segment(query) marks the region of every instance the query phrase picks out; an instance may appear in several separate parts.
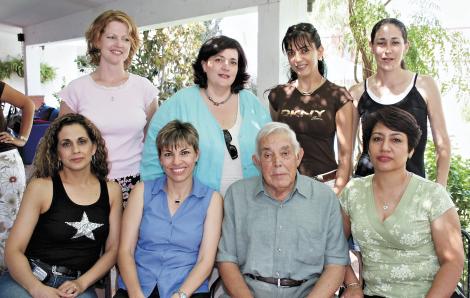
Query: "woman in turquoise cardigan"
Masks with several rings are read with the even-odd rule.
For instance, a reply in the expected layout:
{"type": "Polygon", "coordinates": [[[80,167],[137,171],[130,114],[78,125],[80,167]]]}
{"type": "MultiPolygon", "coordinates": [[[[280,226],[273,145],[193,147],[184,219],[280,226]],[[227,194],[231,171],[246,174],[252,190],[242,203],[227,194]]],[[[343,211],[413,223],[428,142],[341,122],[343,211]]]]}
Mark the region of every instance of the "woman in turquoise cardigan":
{"type": "Polygon", "coordinates": [[[202,45],[197,58],[193,65],[195,85],[179,91],[166,101],[152,118],[145,141],[141,166],[141,175],[143,180],[149,180],[164,174],[159,162],[155,140],[160,129],[171,120],[177,119],[188,122],[194,125],[198,131],[200,138],[200,157],[195,170],[195,175],[200,181],[224,194],[230,184],[242,178],[258,175],[258,171],[252,161],[252,156],[255,151],[255,138],[257,133],[264,124],[271,121],[268,111],[254,94],[244,88],[249,78],[246,69],[247,63],[245,55],[239,43],[234,39],[224,36],[218,36],[208,40],[202,45]]]}

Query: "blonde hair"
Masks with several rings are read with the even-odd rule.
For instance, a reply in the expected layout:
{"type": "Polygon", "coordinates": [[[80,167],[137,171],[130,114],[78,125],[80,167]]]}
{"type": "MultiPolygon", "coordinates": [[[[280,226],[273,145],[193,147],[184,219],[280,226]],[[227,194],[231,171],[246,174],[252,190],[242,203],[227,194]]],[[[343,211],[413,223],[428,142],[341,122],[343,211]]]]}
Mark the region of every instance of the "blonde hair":
{"type": "Polygon", "coordinates": [[[98,67],[100,60],[100,49],[97,48],[95,44],[101,37],[106,27],[110,22],[115,21],[120,22],[128,26],[130,42],[131,44],[129,54],[124,64],[126,70],[131,63],[133,57],[140,45],[139,33],[136,25],[132,18],[124,12],[119,10],[107,10],[101,14],[95,19],[86,32],[85,35],[87,43],[87,52],[90,57],[90,63],[98,67]]]}

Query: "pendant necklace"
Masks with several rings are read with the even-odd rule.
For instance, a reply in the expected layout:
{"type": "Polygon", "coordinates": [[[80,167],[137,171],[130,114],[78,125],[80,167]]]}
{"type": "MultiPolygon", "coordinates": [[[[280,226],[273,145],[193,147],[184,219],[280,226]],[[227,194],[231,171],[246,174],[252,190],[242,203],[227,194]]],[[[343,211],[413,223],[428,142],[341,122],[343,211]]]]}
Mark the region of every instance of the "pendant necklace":
{"type": "Polygon", "coordinates": [[[229,94],[227,98],[221,101],[216,101],[210,96],[209,95],[206,88],[205,90],[204,88],[204,92],[208,99],[213,105],[217,106],[221,105],[225,103],[231,98],[232,94],[231,91],[229,94]]]}
{"type": "MultiPolygon", "coordinates": [[[[404,184],[406,184],[404,188],[401,192],[399,196],[400,200],[401,198],[407,187],[405,187],[409,184],[406,182],[409,177],[411,177],[411,173],[409,172],[407,172],[406,175],[406,177],[404,181],[404,184]]],[[[390,202],[382,201],[382,208],[384,211],[388,210],[390,206],[389,203],[390,202]]]]}
{"type": "Polygon", "coordinates": [[[323,83],[325,79],[322,77],[319,83],[310,91],[305,91],[301,90],[298,86],[298,81],[297,79],[296,89],[304,96],[309,96],[313,94],[323,83]]]}
{"type": "Polygon", "coordinates": [[[383,202],[383,210],[387,210],[389,207],[388,202],[383,202]]]}

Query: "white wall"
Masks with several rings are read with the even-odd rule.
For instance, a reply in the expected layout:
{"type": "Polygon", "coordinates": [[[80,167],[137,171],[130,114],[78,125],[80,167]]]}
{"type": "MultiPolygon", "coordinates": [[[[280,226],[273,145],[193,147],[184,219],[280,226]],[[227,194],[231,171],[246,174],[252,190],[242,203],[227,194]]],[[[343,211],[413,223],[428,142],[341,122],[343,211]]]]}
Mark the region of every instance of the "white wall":
{"type": "MultiPolygon", "coordinates": [[[[45,44],[39,55],[40,61],[49,65],[55,68],[57,73],[57,77],[54,81],[40,85],[40,91],[35,91],[33,95],[44,95],[47,104],[53,106],[58,106],[58,102],[53,95],[61,89],[64,79],[66,84],[81,75],[74,61],[78,55],[83,55],[86,51],[86,46],[85,42],[82,38],[81,40],[56,43],[45,44]]],[[[0,60],[4,61],[10,58],[15,58],[22,57],[22,43],[17,41],[17,33],[11,30],[0,28],[0,38],[1,42],[0,53],[0,60]]],[[[24,93],[25,89],[24,79],[19,77],[15,73],[10,78],[4,81],[14,88],[24,93]]]]}
{"type": "Polygon", "coordinates": [[[67,85],[72,80],[82,75],[79,71],[74,61],[77,56],[86,54],[86,44],[83,39],[77,41],[46,44],[43,51],[41,61],[48,64],[56,69],[57,76],[54,81],[42,85],[43,95],[45,95],[45,102],[49,105],[54,106],[58,106],[58,100],[52,95],[62,89],[63,84],[67,85]]]}
{"type": "MultiPolygon", "coordinates": [[[[17,33],[20,31],[16,32],[12,30],[0,28],[0,39],[1,43],[0,50],[0,60],[4,61],[10,58],[14,58],[21,57],[22,53],[22,43],[17,41],[17,33]]],[[[14,88],[24,93],[24,79],[19,77],[15,74],[13,74],[10,79],[7,79],[4,81],[14,88]]]]}

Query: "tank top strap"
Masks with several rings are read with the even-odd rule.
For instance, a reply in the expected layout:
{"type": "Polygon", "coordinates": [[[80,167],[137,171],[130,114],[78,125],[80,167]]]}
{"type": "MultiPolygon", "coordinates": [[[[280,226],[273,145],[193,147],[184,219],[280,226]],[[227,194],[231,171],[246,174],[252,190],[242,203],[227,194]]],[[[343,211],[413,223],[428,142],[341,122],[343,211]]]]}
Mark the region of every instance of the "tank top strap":
{"type": "Polygon", "coordinates": [[[416,85],[417,77],[418,77],[418,73],[415,73],[414,82],[413,83],[413,87],[417,86],[416,85]]]}
{"type": "Polygon", "coordinates": [[[367,92],[367,77],[364,81],[364,92],[367,92]]]}
{"type": "Polygon", "coordinates": [[[105,180],[99,179],[100,185],[100,196],[98,200],[98,204],[102,205],[109,206],[109,195],[107,186],[107,182],[105,180]]]}
{"type": "Polygon", "coordinates": [[[57,204],[59,198],[66,198],[67,196],[66,192],[59,174],[57,173],[51,177],[53,184],[53,192],[51,206],[57,204]]]}

